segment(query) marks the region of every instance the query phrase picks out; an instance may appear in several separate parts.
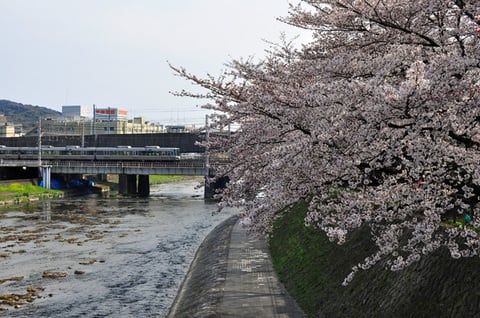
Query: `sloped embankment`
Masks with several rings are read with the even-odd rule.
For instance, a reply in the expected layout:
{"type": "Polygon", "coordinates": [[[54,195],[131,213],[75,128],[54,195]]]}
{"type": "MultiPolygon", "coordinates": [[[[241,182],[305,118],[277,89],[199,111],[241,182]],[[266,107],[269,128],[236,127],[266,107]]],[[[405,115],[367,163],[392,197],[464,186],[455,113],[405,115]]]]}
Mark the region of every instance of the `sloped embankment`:
{"type": "Polygon", "coordinates": [[[175,318],[206,317],[214,317],[223,296],[222,289],[224,285],[227,268],[227,262],[230,237],[232,229],[238,219],[238,216],[232,216],[213,229],[207,236],[198,249],[193,261],[167,317],[175,318]]]}
{"type": "Polygon", "coordinates": [[[306,214],[306,204],[299,203],[295,206],[276,223],[270,242],[270,246],[273,262],[280,279],[290,294],[310,317],[480,317],[480,290],[478,286],[480,279],[480,258],[453,260],[445,249],[428,256],[403,271],[393,272],[383,269],[382,265],[378,265],[366,271],[359,272],[349,286],[345,287],[340,285],[350,271],[351,266],[360,262],[374,251],[374,246],[369,240],[369,231],[365,227],[352,234],[345,245],[339,246],[330,242],[322,232],[303,226],[303,220],[306,214]]]}

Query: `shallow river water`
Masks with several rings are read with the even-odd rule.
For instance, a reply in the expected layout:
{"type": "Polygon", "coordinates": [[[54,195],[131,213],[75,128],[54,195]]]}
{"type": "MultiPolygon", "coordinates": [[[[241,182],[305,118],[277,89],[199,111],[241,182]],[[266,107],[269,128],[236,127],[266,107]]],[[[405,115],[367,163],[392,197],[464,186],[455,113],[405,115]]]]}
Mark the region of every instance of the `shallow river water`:
{"type": "Polygon", "coordinates": [[[203,201],[203,189],[194,189],[196,182],[161,185],[157,192],[152,189],[151,198],[106,198],[94,197],[68,198],[39,203],[23,210],[13,209],[0,215],[0,317],[165,317],[198,247],[207,234],[219,223],[232,215],[234,211],[223,211],[217,215],[215,204],[203,201]]]}

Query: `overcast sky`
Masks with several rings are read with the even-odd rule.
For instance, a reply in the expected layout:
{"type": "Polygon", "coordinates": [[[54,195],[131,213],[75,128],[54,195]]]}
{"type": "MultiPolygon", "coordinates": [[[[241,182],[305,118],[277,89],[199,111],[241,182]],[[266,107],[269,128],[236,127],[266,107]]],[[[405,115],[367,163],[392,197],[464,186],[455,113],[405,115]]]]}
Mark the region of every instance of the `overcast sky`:
{"type": "Polygon", "coordinates": [[[22,103],[43,106],[61,111],[61,105],[82,105],[102,107],[116,107],[129,110],[129,117],[141,116],[148,120],[164,124],[200,124],[204,122],[205,111],[198,107],[201,101],[173,96],[168,92],[191,88],[189,82],[174,76],[166,61],[178,66],[183,66],[196,75],[219,74],[225,63],[234,58],[254,56],[261,57],[268,46],[263,40],[278,41],[281,31],[291,36],[301,32],[275,19],[288,13],[288,0],[40,0],[0,0],[0,98],[22,103]]]}

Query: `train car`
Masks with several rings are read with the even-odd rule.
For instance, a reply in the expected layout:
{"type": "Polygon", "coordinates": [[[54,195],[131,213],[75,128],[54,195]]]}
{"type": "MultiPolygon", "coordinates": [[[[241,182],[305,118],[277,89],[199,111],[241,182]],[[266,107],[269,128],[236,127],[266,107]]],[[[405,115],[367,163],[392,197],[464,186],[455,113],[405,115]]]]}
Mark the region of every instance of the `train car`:
{"type": "Polygon", "coordinates": [[[180,148],[166,147],[152,146],[140,147],[120,146],[118,147],[102,147],[96,148],[95,155],[95,159],[100,161],[107,160],[123,160],[128,161],[132,160],[139,161],[174,161],[180,159],[180,148]]]}
{"type": "Polygon", "coordinates": [[[2,159],[25,160],[34,160],[38,159],[38,147],[2,147],[0,150],[0,158],[2,159]]]}
{"type": "MultiPolygon", "coordinates": [[[[94,147],[89,147],[71,146],[67,146],[65,147],[59,151],[59,157],[57,157],[63,160],[95,160],[96,148],[94,147]]],[[[50,159],[54,159],[56,158],[52,158],[50,159]]]]}
{"type": "Polygon", "coordinates": [[[180,154],[180,148],[170,147],[149,146],[145,146],[143,150],[140,151],[141,156],[145,158],[145,160],[157,160],[157,158],[160,158],[160,160],[168,160],[173,161],[181,159],[180,154]]]}
{"type": "Polygon", "coordinates": [[[4,145],[0,145],[0,159],[5,160],[9,160],[7,159],[14,160],[18,160],[19,158],[19,147],[9,147],[4,145]]]}
{"type": "MultiPolygon", "coordinates": [[[[110,147],[91,147],[69,146],[63,147],[43,146],[41,157],[44,160],[88,160],[109,161],[113,160],[124,161],[174,161],[180,159],[180,149],[172,147],[161,147],[157,146],[135,147],[128,146],[110,147]]],[[[0,145],[0,159],[25,160],[38,160],[38,147],[9,147],[0,145]]]]}
{"type": "Polygon", "coordinates": [[[205,159],[205,155],[201,153],[181,153],[180,156],[181,159],[184,160],[190,160],[194,161],[203,160],[205,159]]]}

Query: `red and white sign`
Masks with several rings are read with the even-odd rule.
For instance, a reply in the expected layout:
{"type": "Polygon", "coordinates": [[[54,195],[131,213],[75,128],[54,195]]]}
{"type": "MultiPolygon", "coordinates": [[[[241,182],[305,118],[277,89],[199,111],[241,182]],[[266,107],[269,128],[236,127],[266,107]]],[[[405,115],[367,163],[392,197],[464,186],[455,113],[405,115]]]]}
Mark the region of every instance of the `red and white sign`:
{"type": "Polygon", "coordinates": [[[95,109],[95,118],[98,120],[126,120],[128,116],[128,112],[129,111],[120,109],[114,108],[97,108],[99,109],[95,109]]]}

